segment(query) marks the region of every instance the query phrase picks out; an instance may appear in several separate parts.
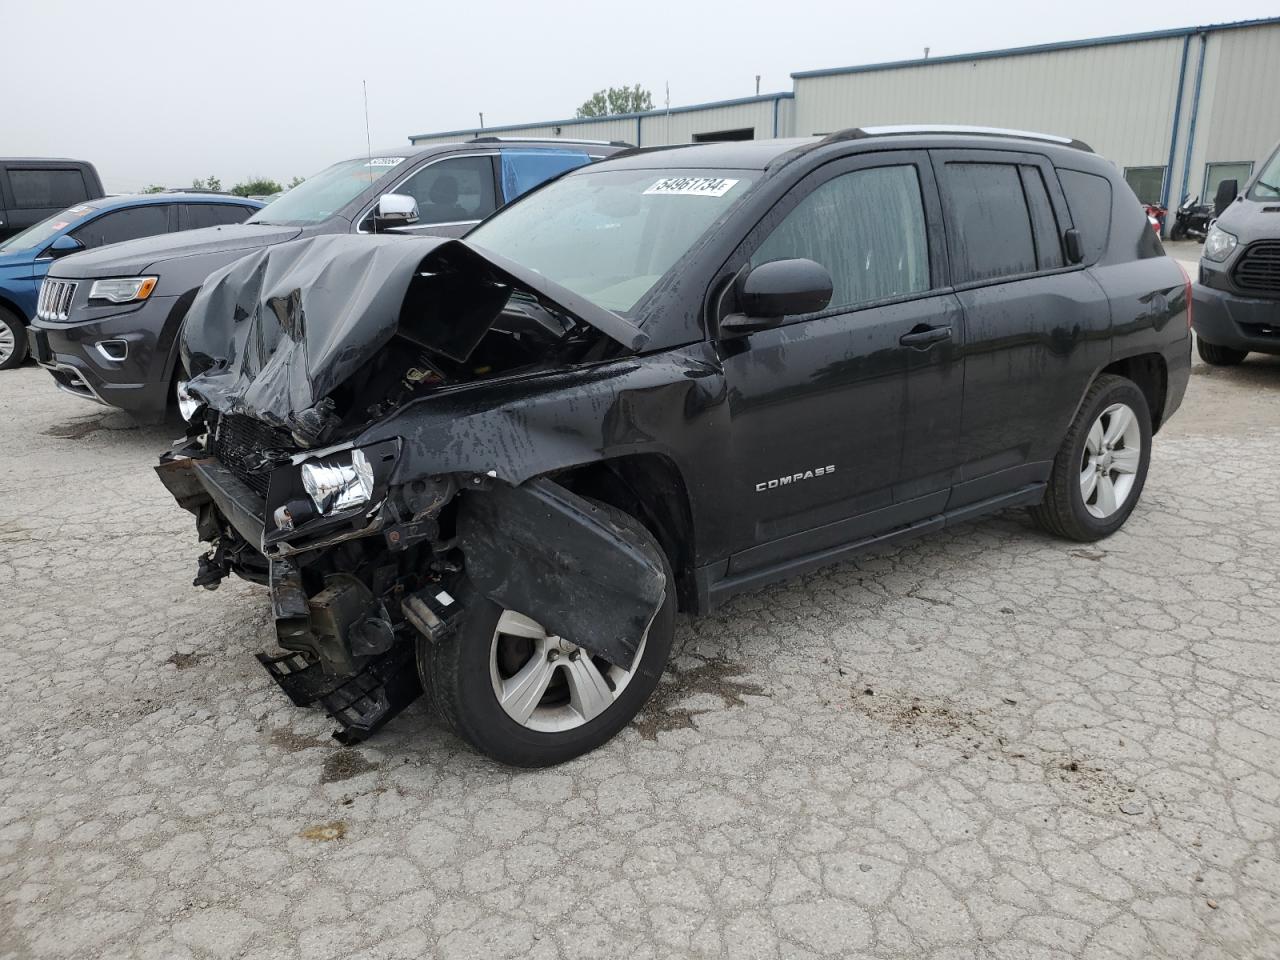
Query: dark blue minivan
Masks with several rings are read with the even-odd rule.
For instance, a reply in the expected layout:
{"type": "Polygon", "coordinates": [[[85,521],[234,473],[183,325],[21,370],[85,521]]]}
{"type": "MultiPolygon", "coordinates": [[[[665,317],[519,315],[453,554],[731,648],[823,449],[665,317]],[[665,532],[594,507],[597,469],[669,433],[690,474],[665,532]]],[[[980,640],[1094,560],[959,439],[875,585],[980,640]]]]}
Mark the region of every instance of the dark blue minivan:
{"type": "Polygon", "coordinates": [[[261,202],[233,196],[214,194],[161,193],[115,196],[81,202],[35,224],[0,244],[0,370],[16,366],[27,356],[26,327],[35,316],[40,286],[53,261],[77,252],[119,242],[195,228],[240,223],[262,207],[261,202]]]}

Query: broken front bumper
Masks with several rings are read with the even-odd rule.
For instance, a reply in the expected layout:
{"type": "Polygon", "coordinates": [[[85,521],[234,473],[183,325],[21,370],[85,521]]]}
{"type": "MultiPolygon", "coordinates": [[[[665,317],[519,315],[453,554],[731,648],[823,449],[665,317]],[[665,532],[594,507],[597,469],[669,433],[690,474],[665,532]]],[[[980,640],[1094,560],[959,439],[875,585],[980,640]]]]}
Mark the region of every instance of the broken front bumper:
{"type": "Polygon", "coordinates": [[[200,539],[214,546],[202,559],[194,584],[212,589],[232,571],[270,588],[277,641],[288,654],[258,657],[295,703],[321,703],[342,726],[342,738],[359,739],[381,726],[419,694],[414,646],[446,639],[460,623],[470,601],[478,594],[540,622],[548,631],[629,670],[669,588],[660,552],[601,506],[544,477],[516,486],[485,476],[426,477],[389,490],[387,483],[401,448],[399,439],[364,448],[383,466],[383,478],[374,482],[374,498],[359,510],[292,531],[277,530],[271,504],[299,495],[289,478],[298,458],[274,469],[266,498],[193,441],[164,455],[156,473],[180,505],[195,515],[200,539]],[[442,523],[452,535],[441,539],[442,523]]]}

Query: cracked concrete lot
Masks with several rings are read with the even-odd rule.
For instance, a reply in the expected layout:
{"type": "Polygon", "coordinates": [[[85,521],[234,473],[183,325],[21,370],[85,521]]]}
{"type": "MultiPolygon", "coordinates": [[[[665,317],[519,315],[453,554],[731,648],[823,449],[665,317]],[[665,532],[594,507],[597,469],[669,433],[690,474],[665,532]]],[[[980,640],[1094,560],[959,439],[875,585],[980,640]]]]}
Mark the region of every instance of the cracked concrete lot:
{"type": "Polygon", "coordinates": [[[1092,546],[1049,540],[1015,512],[737,599],[717,617],[681,622],[672,670],[639,720],[593,756],[535,773],[501,768],[466,751],[420,701],[366,746],[340,748],[322,714],[293,708],[252,657],[272,639],[264,590],[236,581],[211,594],[189,587],[198,550],[191,518],[173,504],[150,470],[170,431],[132,428],[123,417],[54,392],[46,373],[30,366],[0,377],[0,959],[55,958],[727,957],[1022,958],[1273,958],[1280,955],[1280,596],[1275,577],[1280,548],[1280,360],[1254,357],[1241,369],[1196,368],[1186,405],[1157,441],[1144,501],[1121,534],[1092,546]]]}

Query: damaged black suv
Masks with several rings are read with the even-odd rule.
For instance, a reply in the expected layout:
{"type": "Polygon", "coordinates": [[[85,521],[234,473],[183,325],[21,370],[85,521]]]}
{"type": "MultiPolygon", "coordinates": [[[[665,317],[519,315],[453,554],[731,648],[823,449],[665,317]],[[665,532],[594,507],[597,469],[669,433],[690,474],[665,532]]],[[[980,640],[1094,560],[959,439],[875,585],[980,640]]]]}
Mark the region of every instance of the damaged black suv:
{"type": "Polygon", "coordinates": [[[676,609],[705,613],[731,594],[1008,506],[1023,505],[1052,533],[1088,542],[1123,525],[1141,496],[1154,433],[1179,406],[1189,377],[1188,285],[1115,168],[1075,141],[1011,131],[878,128],[807,139],[633,150],[562,176],[488,219],[464,239],[318,237],[263,249],[211,276],[192,306],[182,345],[188,436],[163,456],[157,472],[210,545],[194,582],[211,588],[231,572],[268,587],[282,656],[258,656],[296,703],[323,705],[347,742],[367,736],[426,689],[452,728],[487,755],[521,766],[559,763],[600,745],[629,722],[655,688],[671,647],[676,609]]]}

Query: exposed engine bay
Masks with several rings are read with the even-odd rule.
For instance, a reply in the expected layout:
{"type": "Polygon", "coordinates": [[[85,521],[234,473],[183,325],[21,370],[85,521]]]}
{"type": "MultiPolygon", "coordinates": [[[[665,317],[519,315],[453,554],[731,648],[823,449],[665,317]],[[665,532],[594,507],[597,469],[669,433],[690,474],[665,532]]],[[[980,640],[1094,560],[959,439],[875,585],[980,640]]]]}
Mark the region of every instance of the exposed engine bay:
{"type": "Polygon", "coordinates": [[[258,657],[295,704],[320,704],[338,721],[343,742],[362,740],[421,693],[414,648],[452,635],[476,596],[519,610],[592,655],[629,668],[668,587],[661,557],[592,502],[537,471],[527,449],[539,442],[534,421],[518,446],[509,430],[468,427],[478,415],[518,423],[532,382],[544,396],[559,376],[582,380],[582,370],[633,371],[627,359],[646,339],[640,329],[560,288],[455,240],[328,236],[265,248],[211,276],[189,311],[180,351],[190,379],[179,386],[188,435],[160,458],[157,474],[181,506],[194,513],[204,553],[193,584],[212,589],[231,573],[268,588],[281,654],[258,657]]]}

